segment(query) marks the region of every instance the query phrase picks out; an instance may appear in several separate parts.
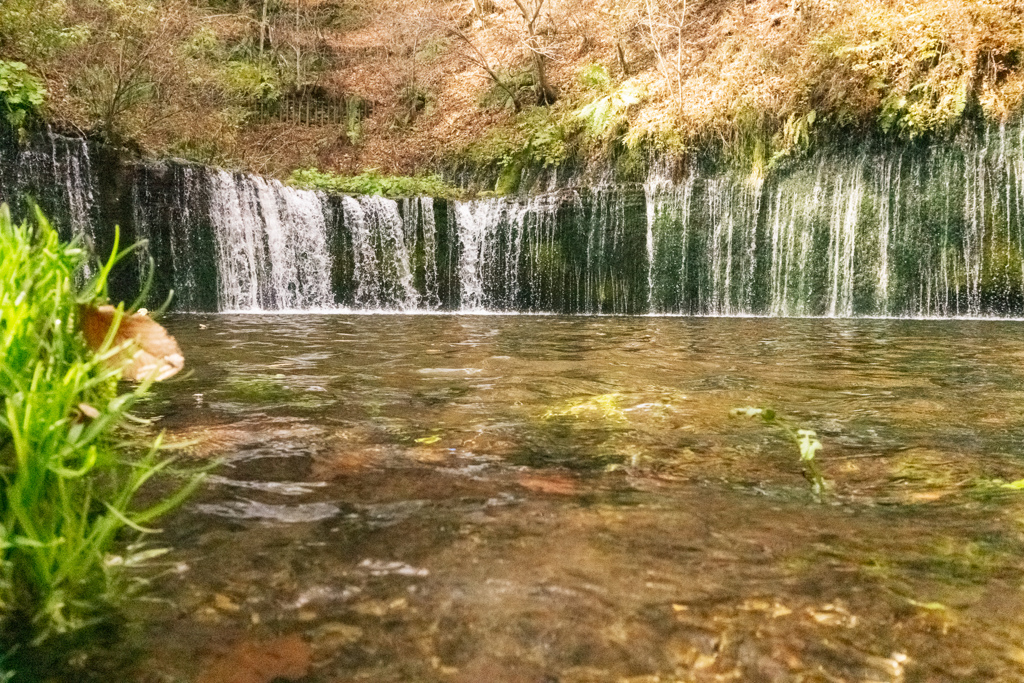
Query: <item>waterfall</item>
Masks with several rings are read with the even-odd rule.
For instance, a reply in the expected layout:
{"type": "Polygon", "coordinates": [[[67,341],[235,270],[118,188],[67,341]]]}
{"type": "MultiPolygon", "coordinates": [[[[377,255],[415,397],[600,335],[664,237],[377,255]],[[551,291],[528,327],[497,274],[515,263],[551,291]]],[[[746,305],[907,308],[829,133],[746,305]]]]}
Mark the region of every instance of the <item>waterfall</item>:
{"type": "Polygon", "coordinates": [[[92,218],[94,199],[92,187],[92,172],[88,146],[85,139],[51,135],[52,153],[54,176],[63,185],[64,193],[68,200],[68,213],[72,233],[85,235],[91,245],[95,240],[94,226],[92,218]]]}
{"type": "Polygon", "coordinates": [[[186,311],[201,311],[216,304],[216,296],[210,294],[217,281],[216,267],[210,260],[209,234],[200,227],[203,223],[202,198],[208,175],[204,168],[192,165],[155,164],[144,167],[135,177],[132,187],[132,214],[136,238],[147,240],[148,249],[136,251],[140,269],[148,269],[150,259],[162,266],[153,276],[160,298],[173,290],[175,308],[186,311]]]}
{"type": "Polygon", "coordinates": [[[408,221],[404,220],[397,203],[393,200],[372,196],[354,198],[345,196],[343,200],[345,225],[352,235],[354,258],[354,275],[356,283],[355,302],[360,308],[410,310],[417,306],[419,295],[414,286],[410,255],[415,236],[409,234],[408,221]]]}
{"type": "Polygon", "coordinates": [[[459,240],[460,309],[470,311],[490,310],[587,313],[642,312],[649,302],[649,249],[635,217],[638,203],[630,194],[612,186],[602,186],[586,191],[553,192],[526,198],[492,198],[452,203],[449,216],[459,240]]]}
{"type": "Polygon", "coordinates": [[[646,209],[648,252],[649,310],[662,312],[683,310],[683,301],[687,294],[684,290],[684,285],[688,280],[688,249],[691,218],[691,204],[696,175],[692,169],[681,183],[673,182],[670,170],[663,166],[656,166],[644,183],[644,192],[646,209]]]}
{"type": "Polygon", "coordinates": [[[840,176],[835,179],[831,212],[829,259],[830,285],[828,315],[832,317],[848,317],[853,315],[854,260],[858,219],[863,192],[862,181],[862,164],[858,164],[849,176],[840,176]]]}
{"type": "Polygon", "coordinates": [[[567,186],[565,173],[548,173],[542,193],[461,201],[420,197],[399,200],[331,195],[288,187],[278,181],[175,161],[128,161],[83,139],[42,131],[28,145],[0,138],[0,199],[11,202],[16,216],[26,216],[24,197],[34,198],[66,238],[78,234],[102,256],[113,247],[113,224],[122,227],[122,246],[144,238],[150,249],[120,266],[111,283],[117,296],[133,300],[151,256],[156,264],[150,301],[160,303],[172,289],[177,311],[359,310],[710,315],[1016,317],[1024,315],[1024,124],[992,126],[952,142],[888,148],[869,143],[844,149],[824,149],[762,177],[699,157],[680,163],[654,160],[644,182],[616,183],[608,178],[593,186],[567,186]]]}
{"type": "Polygon", "coordinates": [[[315,196],[251,177],[219,175],[210,202],[217,237],[220,308],[317,308],[338,300],[362,310],[429,310],[804,316],[1004,316],[1024,313],[1024,131],[1003,126],[959,143],[892,152],[867,146],[853,153],[824,150],[766,178],[693,163],[681,171],[656,163],[642,185],[603,183],[591,188],[555,188],[527,197],[496,197],[448,202],[439,209],[427,198],[392,200],[375,197],[344,197],[336,201],[341,220],[332,222],[330,208],[315,196]],[[324,214],[343,236],[344,248],[323,249],[324,214]],[[345,272],[341,279],[300,277],[303,263],[316,273],[345,272]],[[334,291],[309,287],[332,282],[334,291]]]}
{"type": "Polygon", "coordinates": [[[23,199],[28,198],[38,203],[66,240],[75,235],[82,235],[91,247],[95,242],[95,204],[93,171],[88,144],[84,138],[63,136],[47,129],[33,145],[15,145],[13,158],[0,158],[0,193],[0,200],[13,204],[16,210],[23,199]]]}
{"type": "Polygon", "coordinates": [[[460,296],[461,308],[465,310],[478,310],[483,308],[485,303],[483,285],[483,275],[482,270],[484,241],[487,227],[496,223],[494,215],[503,203],[492,201],[465,202],[454,202],[452,215],[458,232],[460,244],[459,273],[462,291],[460,296]]]}
{"type": "Polygon", "coordinates": [[[412,260],[413,286],[423,293],[420,306],[433,311],[441,306],[437,225],[434,210],[434,199],[429,197],[415,197],[401,199],[401,212],[407,252],[412,260]]]}
{"type": "Polygon", "coordinates": [[[459,272],[461,284],[461,309],[469,311],[492,310],[541,310],[549,289],[545,280],[553,275],[551,255],[555,247],[556,213],[559,205],[549,194],[524,200],[508,199],[488,199],[454,203],[453,218],[459,238],[460,249],[459,272]]]}
{"type": "Polygon", "coordinates": [[[210,217],[215,229],[220,310],[305,310],[331,307],[334,301],[330,286],[330,257],[328,253],[324,208],[320,197],[316,192],[285,187],[281,183],[247,175],[236,176],[224,171],[216,171],[211,179],[210,217]]]}

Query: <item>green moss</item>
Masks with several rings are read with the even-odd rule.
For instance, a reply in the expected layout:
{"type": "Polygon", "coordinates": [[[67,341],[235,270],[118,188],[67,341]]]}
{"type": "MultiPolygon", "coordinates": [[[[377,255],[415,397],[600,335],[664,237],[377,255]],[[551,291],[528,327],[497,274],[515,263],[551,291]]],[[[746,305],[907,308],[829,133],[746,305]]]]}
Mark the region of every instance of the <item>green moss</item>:
{"type": "Polygon", "coordinates": [[[259,403],[279,403],[291,399],[295,392],[282,383],[283,375],[270,375],[263,374],[254,376],[240,377],[232,377],[225,383],[234,397],[244,402],[259,403]]]}
{"type": "Polygon", "coordinates": [[[514,158],[501,167],[494,189],[494,193],[498,195],[504,195],[513,194],[518,191],[521,181],[524,164],[522,160],[514,158]]]}
{"type": "Polygon", "coordinates": [[[345,176],[313,169],[301,169],[293,172],[287,182],[295,187],[348,194],[379,195],[390,197],[428,196],[435,197],[454,198],[462,195],[461,191],[435,175],[413,176],[385,176],[371,170],[356,176],[345,176]]]}

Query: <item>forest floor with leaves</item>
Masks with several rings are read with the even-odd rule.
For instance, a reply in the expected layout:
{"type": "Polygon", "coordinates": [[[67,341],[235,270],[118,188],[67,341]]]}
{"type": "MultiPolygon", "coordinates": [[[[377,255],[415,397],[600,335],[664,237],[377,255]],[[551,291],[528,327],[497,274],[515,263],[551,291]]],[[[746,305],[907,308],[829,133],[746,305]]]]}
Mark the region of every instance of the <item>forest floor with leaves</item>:
{"type": "Polygon", "coordinates": [[[9,0],[0,11],[0,60],[22,61],[46,83],[46,119],[152,155],[174,156],[280,176],[308,166],[346,175],[373,169],[385,174],[416,175],[468,162],[493,166],[558,164],[570,158],[598,158],[617,150],[656,146],[678,153],[715,146],[761,171],[836,134],[881,135],[908,141],[953,136],[966,120],[1006,121],[1016,116],[1024,99],[1024,13],[1018,1],[876,0],[853,4],[830,0],[430,0],[360,3],[349,0],[135,0],[119,3],[96,0],[9,0]]]}

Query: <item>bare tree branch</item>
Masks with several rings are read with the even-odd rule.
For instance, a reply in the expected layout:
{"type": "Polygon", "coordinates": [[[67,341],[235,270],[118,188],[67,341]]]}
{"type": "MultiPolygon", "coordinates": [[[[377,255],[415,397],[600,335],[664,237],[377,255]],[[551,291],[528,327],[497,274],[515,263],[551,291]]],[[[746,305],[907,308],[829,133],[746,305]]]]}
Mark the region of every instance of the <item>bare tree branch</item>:
{"type": "Polygon", "coordinates": [[[464,54],[467,60],[483,69],[493,82],[500,88],[507,93],[513,105],[514,110],[519,113],[521,106],[517,98],[513,92],[494,70],[490,65],[486,56],[468,35],[456,26],[449,26],[449,33],[465,43],[470,49],[475,56],[464,54]]]}

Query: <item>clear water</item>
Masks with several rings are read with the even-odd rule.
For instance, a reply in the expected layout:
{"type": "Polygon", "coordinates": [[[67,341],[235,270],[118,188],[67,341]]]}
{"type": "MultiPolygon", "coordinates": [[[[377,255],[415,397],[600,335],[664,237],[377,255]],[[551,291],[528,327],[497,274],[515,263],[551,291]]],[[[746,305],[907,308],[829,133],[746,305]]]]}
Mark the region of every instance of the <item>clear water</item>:
{"type": "Polygon", "coordinates": [[[639,318],[530,316],[175,316],[168,323],[184,349],[192,375],[163,386],[155,410],[174,439],[195,439],[190,456],[225,460],[203,492],[166,523],[160,540],[176,548],[147,615],[147,680],[212,680],[209,667],[239,644],[297,634],[312,650],[308,681],[598,682],[711,681],[1024,681],[1024,494],[995,483],[1024,478],[1024,322],[639,318]],[[821,465],[832,487],[827,504],[813,502],[792,443],[763,423],[728,417],[731,407],[769,406],[822,438],[821,465]]]}

